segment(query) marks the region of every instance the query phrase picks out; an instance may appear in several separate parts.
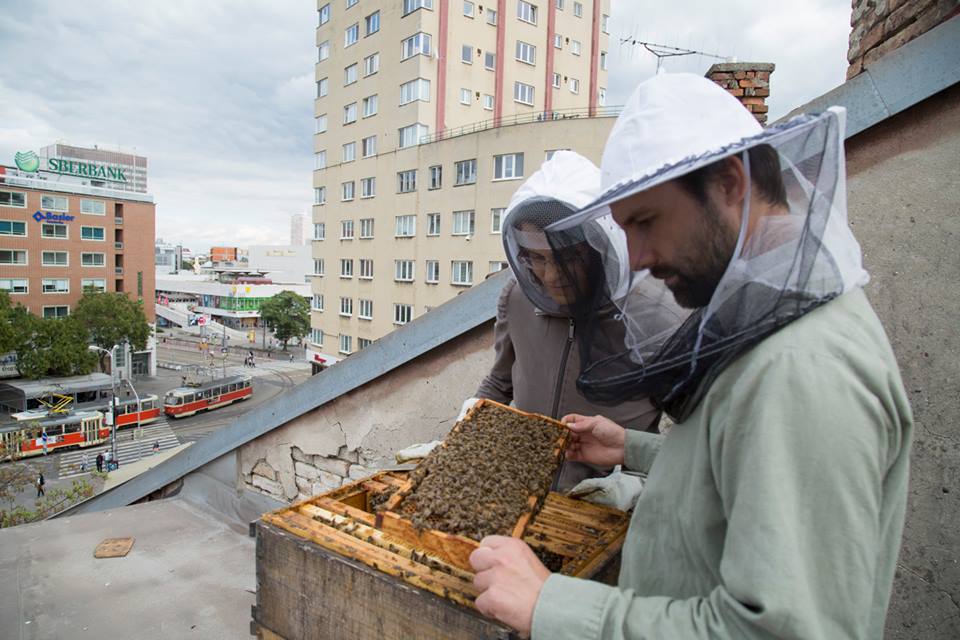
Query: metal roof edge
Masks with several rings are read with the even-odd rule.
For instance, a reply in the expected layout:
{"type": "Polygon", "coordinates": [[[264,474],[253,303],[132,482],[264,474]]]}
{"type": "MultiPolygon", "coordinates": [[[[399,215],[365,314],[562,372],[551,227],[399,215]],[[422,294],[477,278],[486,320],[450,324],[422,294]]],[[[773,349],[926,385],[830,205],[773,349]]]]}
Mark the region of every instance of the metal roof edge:
{"type": "Polygon", "coordinates": [[[326,371],[242,415],[230,425],[197,442],[175,456],[116,487],[75,505],[52,517],[59,517],[104,510],[124,506],[142,498],[246,443],[401,366],[496,317],[498,297],[507,279],[506,272],[491,277],[350,356],[326,371]]]}
{"type": "Polygon", "coordinates": [[[960,15],[950,19],[881,58],[861,73],[823,95],[791,111],[776,122],[781,122],[803,113],[820,112],[831,106],[841,106],[847,109],[847,138],[851,137],[959,82],[960,74],[960,15]]]}

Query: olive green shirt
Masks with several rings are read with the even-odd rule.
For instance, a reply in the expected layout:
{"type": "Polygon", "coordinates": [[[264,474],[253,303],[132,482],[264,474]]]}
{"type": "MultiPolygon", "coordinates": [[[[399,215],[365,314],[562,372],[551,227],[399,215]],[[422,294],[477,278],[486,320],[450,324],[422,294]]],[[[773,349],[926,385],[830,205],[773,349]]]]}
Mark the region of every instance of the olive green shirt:
{"type": "Polygon", "coordinates": [[[691,416],[664,435],[628,431],[624,466],[650,474],[636,508],[625,540],[618,588],[555,574],[546,580],[535,608],[531,635],[536,639],[581,638],[677,639],[696,638],[881,638],[902,533],[907,492],[912,416],[895,358],[879,321],[861,290],[852,291],[805,315],[759,343],[720,374],[691,416]]]}

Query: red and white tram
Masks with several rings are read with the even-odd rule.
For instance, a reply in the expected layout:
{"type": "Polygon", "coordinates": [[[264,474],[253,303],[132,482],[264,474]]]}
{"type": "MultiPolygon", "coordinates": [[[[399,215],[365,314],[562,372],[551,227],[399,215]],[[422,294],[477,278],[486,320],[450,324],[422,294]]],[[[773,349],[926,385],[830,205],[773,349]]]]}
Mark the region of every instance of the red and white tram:
{"type": "Polygon", "coordinates": [[[44,454],[42,434],[47,434],[47,452],[73,447],[85,447],[101,443],[110,437],[110,429],[100,411],[77,411],[64,414],[54,414],[32,419],[25,419],[0,427],[0,460],[44,454]]]}
{"type": "Polygon", "coordinates": [[[141,398],[139,408],[139,421],[137,416],[138,410],[138,402],[134,399],[128,399],[121,402],[116,408],[116,421],[118,429],[126,427],[148,424],[157,420],[160,416],[161,412],[159,398],[155,395],[150,394],[141,398]]]}
{"type": "Polygon", "coordinates": [[[214,409],[228,405],[236,401],[248,399],[252,394],[251,377],[238,375],[208,381],[192,387],[182,387],[171,390],[166,395],[164,401],[164,412],[171,417],[177,418],[193,415],[200,411],[214,409]]]}

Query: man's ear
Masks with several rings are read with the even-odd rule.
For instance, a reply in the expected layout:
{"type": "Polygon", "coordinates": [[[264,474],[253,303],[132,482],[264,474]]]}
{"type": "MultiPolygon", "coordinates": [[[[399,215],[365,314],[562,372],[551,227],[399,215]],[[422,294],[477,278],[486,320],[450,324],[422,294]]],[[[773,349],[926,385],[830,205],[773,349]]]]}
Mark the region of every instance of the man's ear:
{"type": "Polygon", "coordinates": [[[740,156],[732,156],[724,160],[722,167],[716,176],[715,183],[722,203],[728,207],[735,207],[739,210],[746,195],[748,184],[748,177],[740,156]]]}

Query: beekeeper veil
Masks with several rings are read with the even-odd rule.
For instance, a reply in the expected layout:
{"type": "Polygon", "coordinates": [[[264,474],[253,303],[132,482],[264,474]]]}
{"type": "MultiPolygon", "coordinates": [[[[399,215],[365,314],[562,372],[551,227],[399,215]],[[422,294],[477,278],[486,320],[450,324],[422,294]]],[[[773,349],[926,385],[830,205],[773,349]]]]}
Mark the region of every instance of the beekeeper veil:
{"type": "Polygon", "coordinates": [[[625,236],[609,215],[592,220],[562,235],[562,242],[550,242],[543,231],[547,226],[571,215],[597,197],[600,190],[600,173],[598,168],[586,158],[570,151],[557,151],[516,191],[502,219],[502,234],[505,254],[520,287],[529,300],[545,314],[574,317],[599,305],[602,297],[608,297],[607,286],[622,292],[627,287],[630,276],[628,268],[625,236]]]}
{"type": "MultiPolygon", "coordinates": [[[[845,292],[864,285],[869,278],[862,267],[860,249],[847,224],[843,146],[845,112],[835,107],[819,114],[802,115],[763,130],[737,100],[708,79],[689,74],[663,74],[638,86],[611,132],[602,161],[603,195],[580,212],[548,227],[548,234],[577,233],[576,227],[610,214],[610,206],[672,180],[703,203],[702,216],[710,215],[708,196],[691,193],[690,181],[730,157],[739,157],[750,186],[742,202],[735,244],[716,273],[717,283],[709,296],[665,342],[636,331],[632,319],[651,310],[638,308],[625,296],[620,304],[626,328],[621,350],[585,362],[577,384],[583,394],[597,402],[623,401],[647,395],[677,420],[684,420],[695,408],[718,374],[742,353],[787,324],[845,292]]],[[[643,229],[632,229],[631,240],[641,244],[648,240],[643,229]]]]}

